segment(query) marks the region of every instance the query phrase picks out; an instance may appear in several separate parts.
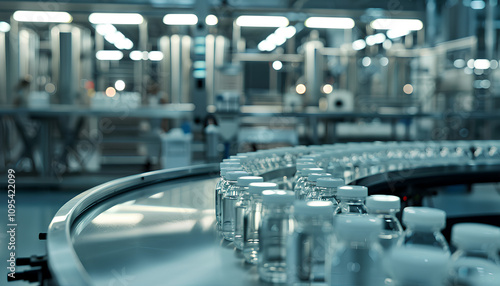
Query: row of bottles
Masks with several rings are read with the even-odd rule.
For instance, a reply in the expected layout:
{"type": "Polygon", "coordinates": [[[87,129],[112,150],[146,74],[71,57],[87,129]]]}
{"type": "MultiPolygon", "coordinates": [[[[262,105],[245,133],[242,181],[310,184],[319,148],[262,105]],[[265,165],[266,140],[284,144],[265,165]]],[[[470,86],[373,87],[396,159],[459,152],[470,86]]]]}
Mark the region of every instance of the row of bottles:
{"type": "MultiPolygon", "coordinates": [[[[328,163],[328,149],[322,146],[318,148],[295,147],[277,152],[271,151],[244,154],[232,157],[221,163],[221,178],[216,187],[216,214],[217,228],[224,239],[233,242],[237,251],[242,251],[246,263],[257,265],[261,280],[272,283],[286,283],[290,285],[310,285],[316,283],[334,285],[376,286],[381,285],[405,286],[428,285],[444,286],[473,285],[500,285],[500,269],[498,257],[500,230],[492,226],[477,224],[456,224],[452,230],[452,245],[458,249],[451,255],[449,246],[441,232],[446,222],[446,213],[436,209],[420,207],[408,207],[403,210],[402,221],[406,228],[405,232],[396,216],[400,209],[399,197],[383,195],[368,196],[368,188],[361,186],[345,185],[347,160],[333,164],[328,163]],[[279,188],[276,183],[266,182],[259,175],[267,171],[294,165],[297,169],[296,175],[279,188]]],[[[375,168],[377,164],[371,164],[369,168],[375,168]]]]}

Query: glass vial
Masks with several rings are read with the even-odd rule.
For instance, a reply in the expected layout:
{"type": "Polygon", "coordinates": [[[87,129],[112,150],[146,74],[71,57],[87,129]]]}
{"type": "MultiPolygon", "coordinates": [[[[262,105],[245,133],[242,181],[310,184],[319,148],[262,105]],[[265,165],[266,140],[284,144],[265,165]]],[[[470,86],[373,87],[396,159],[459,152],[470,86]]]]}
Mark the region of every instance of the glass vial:
{"type": "Polygon", "coordinates": [[[227,185],[227,191],[223,194],[222,201],[222,235],[225,240],[231,241],[234,239],[235,221],[236,217],[235,210],[235,205],[237,200],[239,196],[239,186],[237,186],[237,178],[250,175],[244,171],[231,171],[226,173],[227,185]]]}
{"type": "Polygon", "coordinates": [[[333,216],[333,204],[329,201],[295,201],[293,207],[293,214],[294,222],[293,233],[289,238],[287,244],[287,284],[291,286],[308,285],[312,283],[325,283],[325,266],[326,254],[328,246],[328,239],[332,232],[333,216]]]}
{"type": "Polygon", "coordinates": [[[238,178],[237,182],[237,186],[240,188],[239,193],[235,207],[235,222],[234,241],[233,239],[234,244],[237,249],[242,250],[243,248],[243,236],[244,218],[246,210],[249,205],[250,199],[250,194],[248,190],[251,183],[258,182],[263,182],[263,178],[259,176],[243,176],[238,178]]]}
{"type": "Polygon", "coordinates": [[[225,177],[227,172],[230,171],[242,170],[240,163],[228,162],[221,162],[220,165],[220,175],[221,177],[217,183],[215,189],[215,204],[216,224],[216,228],[218,231],[222,231],[222,199],[223,195],[227,189],[227,180],[225,177]]]}
{"type": "Polygon", "coordinates": [[[401,205],[399,197],[390,195],[373,195],[367,197],[366,202],[368,213],[378,217],[383,220],[383,225],[381,233],[379,235],[379,240],[384,250],[388,250],[397,244],[402,235],[403,231],[401,224],[395,215],[400,211],[401,205]]]}
{"type": "Polygon", "coordinates": [[[262,191],[263,203],[261,227],[259,233],[260,252],[258,262],[258,270],[259,276],[262,281],[274,283],[285,283],[287,278],[286,265],[286,240],[290,233],[292,225],[291,208],[294,198],[293,192],[280,190],[270,191],[262,191]]]}

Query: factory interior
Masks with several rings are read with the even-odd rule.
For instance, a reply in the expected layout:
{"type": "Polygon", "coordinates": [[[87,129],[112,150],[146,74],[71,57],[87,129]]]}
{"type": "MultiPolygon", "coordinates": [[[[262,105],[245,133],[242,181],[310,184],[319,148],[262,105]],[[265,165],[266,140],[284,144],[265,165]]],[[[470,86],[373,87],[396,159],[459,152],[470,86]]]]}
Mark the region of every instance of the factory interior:
{"type": "MultiPolygon", "coordinates": [[[[2,266],[0,285],[209,285],[315,285],[290,282],[295,273],[262,272],[261,264],[243,263],[243,253],[232,251],[236,243],[234,226],[231,240],[221,234],[218,205],[229,194],[221,189],[220,202],[216,184],[231,172],[245,171],[248,176],[260,176],[287,192],[294,191],[303,164],[318,168],[352,186],[367,186],[369,195],[393,195],[402,203],[397,217],[401,221],[403,207],[435,208],[446,212],[446,225],[441,228],[452,253],[460,246],[454,244],[452,226],[463,222],[500,226],[500,7],[496,0],[360,0],[350,1],[298,0],[194,0],[18,1],[0,0],[0,169],[5,196],[0,208],[5,224],[0,234],[2,266]],[[18,273],[16,280],[3,284],[12,272],[18,273]],[[14,268],[8,259],[14,256],[18,259],[14,268]],[[7,243],[15,241],[14,255],[7,243]]],[[[437,283],[403,284],[396,273],[382,284],[362,280],[336,285],[334,279],[316,285],[390,286],[413,285],[447,286],[460,285],[500,285],[500,269],[494,278],[468,284],[437,283]]]]}

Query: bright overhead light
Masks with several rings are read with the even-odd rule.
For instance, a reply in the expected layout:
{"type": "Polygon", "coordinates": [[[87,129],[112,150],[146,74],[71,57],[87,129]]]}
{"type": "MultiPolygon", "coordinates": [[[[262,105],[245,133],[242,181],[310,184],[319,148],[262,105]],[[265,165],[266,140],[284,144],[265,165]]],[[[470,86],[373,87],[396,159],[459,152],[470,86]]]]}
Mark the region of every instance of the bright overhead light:
{"type": "Polygon", "coordinates": [[[133,48],[133,43],[130,39],[126,38],[124,38],[115,42],[115,47],[119,49],[129,50],[133,48]]]}
{"type": "Polygon", "coordinates": [[[273,69],[279,71],[277,70],[281,70],[283,66],[282,62],[280,61],[274,61],[272,64],[273,69]]]}
{"type": "Polygon", "coordinates": [[[352,43],[352,48],[357,51],[357,50],[361,50],[365,48],[366,47],[366,43],[365,40],[361,39],[357,40],[352,43]]]}
{"type": "Polygon", "coordinates": [[[391,39],[394,39],[408,35],[411,31],[402,29],[392,29],[387,31],[387,37],[391,39]]]}
{"type": "Polygon", "coordinates": [[[382,30],[393,30],[391,29],[404,30],[417,31],[423,29],[423,24],[420,20],[416,19],[400,19],[380,18],[382,19],[377,19],[371,22],[370,25],[373,29],[382,30]]]}
{"type": "Polygon", "coordinates": [[[303,84],[298,84],[296,87],[296,92],[299,94],[304,94],[306,91],[306,86],[303,84]]]}
{"type": "Polygon", "coordinates": [[[40,22],[55,23],[71,23],[73,19],[69,13],[65,12],[61,12],[39,11],[16,11],[13,15],[14,20],[21,22],[35,22],[42,23],[40,22]]]}
{"type": "Polygon", "coordinates": [[[160,61],[162,60],[164,56],[162,52],[160,51],[150,51],[148,54],[148,56],[149,60],[154,61],[160,61]]]}
{"type": "Polygon", "coordinates": [[[258,49],[261,51],[271,51],[275,49],[276,47],[277,46],[273,43],[267,40],[262,40],[258,45],[258,49]]]}
{"type": "Polygon", "coordinates": [[[95,26],[95,28],[96,32],[103,36],[110,34],[112,34],[116,32],[117,30],[113,25],[109,24],[99,24],[95,26]]]}
{"type": "Polygon", "coordinates": [[[0,32],[6,33],[10,31],[11,27],[9,23],[2,21],[0,21],[0,32]]]}
{"type": "Polygon", "coordinates": [[[371,61],[370,57],[364,57],[362,60],[362,65],[365,67],[367,67],[371,65],[371,61]]]}
{"type": "Polygon", "coordinates": [[[194,14],[166,14],[163,19],[163,23],[167,25],[194,25],[198,23],[198,17],[194,14]]]}
{"type": "Polygon", "coordinates": [[[380,44],[384,42],[386,38],[385,34],[381,33],[379,33],[377,34],[368,36],[366,39],[366,44],[370,46],[372,46],[376,44],[380,44]]]}
{"type": "Polygon", "coordinates": [[[92,13],[89,17],[89,21],[93,24],[142,24],[144,20],[141,14],[135,13],[92,13]]]}
{"type": "Polygon", "coordinates": [[[143,56],[141,51],[139,51],[135,50],[135,51],[130,52],[129,56],[130,58],[131,59],[135,61],[139,61],[143,59],[143,56]]]}
{"type": "Polygon", "coordinates": [[[484,9],[486,5],[484,1],[480,0],[475,0],[470,2],[470,7],[475,10],[479,10],[484,9]]]}
{"type": "Polygon", "coordinates": [[[123,91],[125,89],[126,85],[124,81],[122,80],[117,80],[114,85],[116,90],[119,91],[123,91]]]}
{"type": "Polygon", "coordinates": [[[99,60],[120,60],[123,58],[123,54],[121,51],[109,50],[101,50],[96,52],[96,58],[99,60]]]}
{"type": "Polygon", "coordinates": [[[330,94],[333,90],[333,86],[330,84],[325,84],[322,88],[323,93],[328,94],[330,94]]]}
{"type": "Polygon", "coordinates": [[[474,62],[474,68],[477,69],[489,69],[490,67],[490,61],[486,59],[476,59],[474,62]]]}
{"type": "Polygon", "coordinates": [[[296,28],[293,26],[288,26],[286,27],[281,27],[277,29],[274,33],[277,35],[284,37],[287,39],[288,39],[292,38],[295,34],[296,32],[296,28]]]}
{"type": "Polygon", "coordinates": [[[304,23],[306,27],[311,28],[318,28],[341,29],[351,29],[353,28],[355,24],[354,20],[350,18],[340,17],[309,17],[304,23]]]}
{"type": "Polygon", "coordinates": [[[213,26],[217,24],[218,22],[218,18],[214,15],[210,14],[212,15],[208,15],[205,19],[205,23],[209,26],[213,26]]]}
{"type": "Polygon", "coordinates": [[[282,16],[240,16],[236,19],[236,23],[238,26],[245,27],[284,27],[288,26],[289,22],[287,18],[282,16]]]}
{"type": "Polygon", "coordinates": [[[276,33],[271,33],[266,39],[267,41],[272,43],[276,46],[279,46],[286,42],[287,38],[281,35],[277,35],[276,33]]]}

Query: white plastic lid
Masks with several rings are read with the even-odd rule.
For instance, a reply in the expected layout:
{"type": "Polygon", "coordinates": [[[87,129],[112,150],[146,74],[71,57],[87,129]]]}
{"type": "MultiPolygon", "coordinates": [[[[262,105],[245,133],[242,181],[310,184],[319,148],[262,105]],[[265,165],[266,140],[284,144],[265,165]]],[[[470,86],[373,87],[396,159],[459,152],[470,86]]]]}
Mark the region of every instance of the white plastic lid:
{"type": "Polygon", "coordinates": [[[427,247],[417,246],[413,246],[411,247],[400,247],[394,248],[388,253],[387,266],[391,273],[390,273],[396,281],[402,285],[406,283],[413,285],[441,285],[440,281],[445,277],[449,258],[449,254],[440,250],[427,247]]]}
{"type": "Polygon", "coordinates": [[[237,185],[240,186],[246,187],[249,186],[250,183],[257,182],[263,182],[263,177],[257,176],[242,176],[237,179],[237,185]]]}
{"type": "Polygon", "coordinates": [[[253,194],[260,194],[265,190],[271,190],[278,189],[278,185],[276,183],[266,182],[254,182],[249,184],[249,192],[253,194]]]}
{"type": "Polygon", "coordinates": [[[396,196],[390,195],[371,195],[366,198],[366,200],[365,204],[367,207],[369,211],[385,211],[398,210],[402,207],[401,206],[400,198],[396,196]]]}
{"type": "Polygon", "coordinates": [[[292,191],[276,190],[266,190],[262,192],[263,198],[263,202],[266,203],[272,203],[277,204],[290,205],[294,202],[295,196],[293,192],[292,191]]]}
{"type": "Polygon", "coordinates": [[[328,173],[312,173],[308,174],[308,180],[311,181],[316,182],[319,178],[326,177],[332,177],[332,175],[328,173]]]}
{"type": "Polygon", "coordinates": [[[301,171],[306,168],[314,168],[317,166],[312,162],[305,162],[303,163],[298,163],[296,164],[296,168],[297,170],[301,170],[301,171]]]}
{"type": "Polygon", "coordinates": [[[247,176],[251,175],[244,171],[228,171],[225,176],[226,176],[226,179],[230,181],[235,181],[240,177],[247,176]]]}
{"type": "Polygon", "coordinates": [[[343,197],[364,198],[368,196],[368,191],[367,187],[363,186],[354,185],[351,185],[347,186],[342,186],[338,188],[337,195],[339,197],[343,197]]]}
{"type": "Polygon", "coordinates": [[[314,159],[310,158],[299,158],[295,161],[298,163],[302,163],[309,162],[314,163],[314,159]]]}
{"type": "Polygon", "coordinates": [[[241,167],[241,164],[238,162],[227,162],[225,161],[220,163],[220,169],[225,168],[237,167],[241,167]]]}
{"type": "Polygon", "coordinates": [[[330,177],[322,177],[317,179],[317,186],[322,187],[339,187],[345,185],[345,183],[343,179],[330,177]]]}
{"type": "Polygon", "coordinates": [[[452,243],[458,248],[468,250],[481,249],[485,249],[493,247],[497,248],[499,247],[500,237],[500,228],[495,226],[485,224],[473,223],[459,223],[452,227],[451,239],[452,243]]]}
{"type": "Polygon", "coordinates": [[[303,176],[307,176],[312,173],[325,173],[325,170],[321,168],[313,167],[315,168],[305,168],[301,170],[303,176]]]}
{"type": "Polygon", "coordinates": [[[380,218],[370,215],[336,215],[335,218],[335,223],[336,235],[340,238],[349,241],[365,241],[375,239],[380,231],[382,230],[382,221],[380,218]]]}
{"type": "Polygon", "coordinates": [[[443,211],[438,209],[425,207],[406,207],[403,211],[402,219],[402,223],[408,227],[419,228],[443,229],[446,224],[446,213],[443,211]]]}
{"type": "Polygon", "coordinates": [[[333,219],[333,205],[331,201],[295,201],[293,206],[294,214],[298,215],[311,216],[332,216],[333,219]]]}

